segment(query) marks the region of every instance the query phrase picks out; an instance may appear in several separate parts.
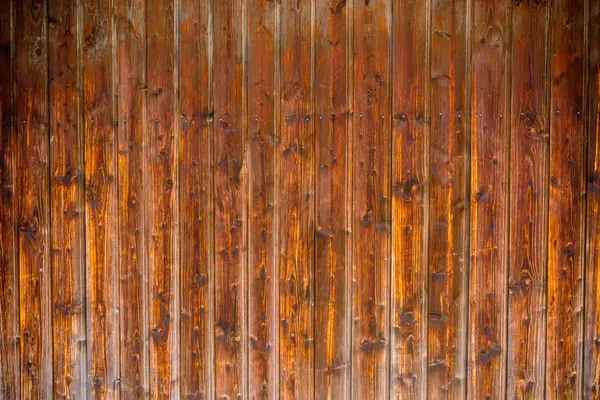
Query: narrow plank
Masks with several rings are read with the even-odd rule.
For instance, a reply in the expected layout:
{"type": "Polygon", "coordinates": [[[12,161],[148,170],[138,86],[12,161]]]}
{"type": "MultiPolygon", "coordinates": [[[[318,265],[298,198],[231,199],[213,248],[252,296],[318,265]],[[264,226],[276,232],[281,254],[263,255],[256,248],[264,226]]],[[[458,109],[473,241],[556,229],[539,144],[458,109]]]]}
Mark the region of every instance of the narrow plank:
{"type": "Polygon", "coordinates": [[[469,371],[468,398],[505,398],[506,356],[507,278],[508,272],[507,260],[508,250],[508,217],[509,149],[510,139],[508,110],[510,106],[509,89],[510,85],[508,64],[510,43],[509,31],[510,5],[509,0],[474,0],[472,9],[471,56],[472,79],[471,150],[471,250],[469,323],[470,327],[468,353],[469,371]]]}
{"type": "Polygon", "coordinates": [[[586,144],[583,117],[585,113],[584,98],[585,46],[584,29],[585,0],[565,0],[552,3],[550,49],[552,82],[551,91],[550,126],[550,190],[549,194],[548,283],[546,397],[550,399],[558,398],[563,399],[580,398],[582,394],[583,320],[583,273],[585,225],[584,218],[585,206],[584,165],[586,144]]]}
{"type": "Polygon", "coordinates": [[[16,1],[15,5],[14,46],[15,61],[14,72],[14,116],[17,127],[16,154],[16,171],[21,172],[17,175],[16,196],[18,231],[19,282],[20,310],[21,394],[21,398],[50,398],[53,394],[51,303],[50,236],[49,172],[49,121],[47,88],[48,82],[47,1],[16,1]]]}
{"type": "Polygon", "coordinates": [[[354,60],[352,74],[354,82],[353,105],[354,109],[353,128],[353,197],[352,221],[353,243],[353,283],[352,398],[389,398],[390,299],[391,259],[391,163],[390,102],[391,90],[390,49],[391,5],[388,0],[365,1],[357,0],[353,4],[354,11],[353,32],[354,60]]]}
{"type": "Polygon", "coordinates": [[[20,359],[18,336],[19,338],[19,276],[17,258],[17,224],[15,195],[16,171],[16,138],[14,127],[13,112],[13,15],[14,5],[11,1],[5,3],[4,7],[0,8],[0,391],[0,397],[10,400],[18,399],[20,395],[20,359]]]}
{"type": "Polygon", "coordinates": [[[246,0],[233,0],[213,3],[214,45],[214,71],[213,92],[215,109],[214,158],[215,165],[214,180],[215,214],[214,220],[215,252],[215,325],[214,329],[215,351],[215,378],[216,398],[245,398],[247,394],[247,307],[247,278],[246,274],[247,244],[247,157],[245,123],[245,26],[246,0]]]}
{"type": "Polygon", "coordinates": [[[427,200],[427,135],[428,107],[427,103],[428,77],[428,55],[429,1],[415,0],[396,5],[393,9],[393,33],[392,106],[393,118],[391,151],[392,163],[392,225],[393,229],[392,252],[391,306],[392,311],[391,328],[391,395],[396,398],[416,398],[425,396],[427,377],[427,306],[426,302],[427,278],[426,238],[427,224],[425,209],[427,200]]]}
{"type": "Polygon", "coordinates": [[[150,397],[155,398],[169,398],[176,397],[177,385],[172,384],[177,381],[171,368],[176,361],[179,339],[177,335],[178,311],[175,307],[176,295],[177,246],[176,241],[177,230],[176,207],[178,199],[176,174],[178,158],[176,143],[177,135],[174,116],[175,94],[175,71],[174,13],[175,5],[174,0],[149,0],[147,4],[146,21],[147,58],[152,61],[147,64],[148,95],[147,99],[148,135],[148,185],[146,189],[151,200],[147,215],[149,223],[146,235],[150,274],[150,397]]]}
{"type": "Polygon", "coordinates": [[[146,100],[146,31],[145,22],[146,4],[145,0],[115,0],[116,48],[118,71],[118,170],[117,183],[119,196],[117,206],[118,214],[120,302],[120,330],[119,334],[120,356],[119,362],[120,376],[120,395],[124,398],[141,397],[149,393],[148,311],[149,305],[147,288],[148,276],[146,244],[144,240],[146,229],[145,219],[146,199],[146,153],[147,149],[146,100]]]}
{"type": "Polygon", "coordinates": [[[427,348],[428,370],[427,392],[430,399],[460,398],[464,396],[466,385],[465,359],[466,355],[467,301],[466,238],[468,234],[468,224],[466,211],[467,195],[467,89],[466,73],[467,61],[467,0],[431,0],[431,69],[429,73],[431,87],[429,100],[431,109],[429,184],[428,261],[428,283],[429,287],[427,348]]]}
{"type": "Polygon", "coordinates": [[[507,398],[544,398],[546,321],[546,288],[545,283],[547,259],[547,222],[549,139],[549,125],[547,96],[548,92],[546,64],[547,60],[548,21],[550,1],[527,1],[513,4],[512,11],[511,135],[510,186],[510,230],[508,336],[507,357],[508,361],[507,398]]]}
{"type": "Polygon", "coordinates": [[[118,239],[117,218],[117,147],[113,98],[114,94],[113,76],[114,72],[112,54],[113,32],[112,5],[102,0],[87,0],[82,3],[83,89],[83,114],[85,153],[85,220],[87,280],[86,284],[87,344],[87,397],[113,399],[116,395],[119,372],[119,347],[118,343],[119,321],[118,239]]]}
{"type": "Polygon", "coordinates": [[[83,143],[81,135],[79,81],[80,65],[78,46],[78,3],[68,0],[51,0],[48,5],[50,126],[50,195],[53,339],[54,397],[84,398],[86,376],[85,261],[83,227],[83,143]]]}
{"type": "Polygon", "coordinates": [[[181,2],[179,25],[180,38],[179,87],[180,108],[179,112],[180,184],[181,223],[180,232],[181,270],[181,397],[185,399],[192,398],[211,398],[213,367],[212,347],[213,339],[213,326],[211,304],[214,291],[214,262],[212,242],[213,223],[212,182],[213,161],[211,152],[213,132],[212,117],[212,104],[210,93],[212,75],[209,50],[210,21],[209,17],[211,2],[207,0],[181,2]]]}
{"type": "Polygon", "coordinates": [[[351,322],[349,318],[351,307],[349,292],[351,284],[351,265],[348,256],[350,234],[347,230],[349,216],[347,205],[351,200],[348,181],[349,157],[349,125],[351,121],[349,102],[348,77],[350,73],[347,61],[349,55],[348,22],[352,15],[350,6],[338,0],[315,1],[314,41],[315,45],[315,78],[314,87],[315,121],[315,216],[316,220],[315,257],[315,399],[348,399],[350,395],[350,356],[351,322]]]}
{"type": "Polygon", "coordinates": [[[275,72],[277,29],[277,15],[280,11],[279,3],[268,0],[250,0],[248,4],[247,32],[248,76],[248,179],[249,190],[248,217],[248,287],[249,393],[249,398],[275,398],[278,387],[278,267],[275,243],[275,156],[276,130],[275,107],[277,96],[275,91],[276,77],[275,72]]]}
{"type": "Polygon", "coordinates": [[[280,68],[281,90],[280,126],[281,136],[278,145],[278,242],[280,262],[279,278],[280,292],[280,324],[279,328],[280,350],[280,397],[284,399],[294,398],[311,399],[314,395],[314,193],[314,154],[312,110],[312,47],[311,24],[312,3],[293,0],[281,0],[281,51],[280,68]]]}
{"type": "Polygon", "coordinates": [[[589,93],[588,145],[587,186],[587,235],[586,240],[587,248],[585,300],[585,331],[583,395],[585,399],[592,399],[600,396],[600,347],[598,346],[600,337],[600,2],[590,1],[588,37],[589,71],[588,89],[589,93]]]}

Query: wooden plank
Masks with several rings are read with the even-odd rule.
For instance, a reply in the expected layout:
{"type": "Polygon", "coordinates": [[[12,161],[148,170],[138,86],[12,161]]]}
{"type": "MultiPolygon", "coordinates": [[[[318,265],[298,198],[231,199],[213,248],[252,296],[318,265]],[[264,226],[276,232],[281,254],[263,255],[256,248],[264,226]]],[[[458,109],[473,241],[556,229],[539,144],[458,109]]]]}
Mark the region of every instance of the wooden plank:
{"type": "Polygon", "coordinates": [[[428,108],[428,31],[430,23],[428,14],[430,6],[428,1],[417,0],[404,2],[393,8],[393,27],[392,112],[393,118],[391,151],[392,163],[392,252],[391,307],[392,311],[391,328],[391,396],[398,398],[416,398],[425,396],[427,377],[427,305],[426,298],[427,282],[427,224],[425,208],[427,202],[428,108]]]}
{"type": "Polygon", "coordinates": [[[214,49],[214,70],[213,91],[215,108],[214,179],[215,213],[214,221],[215,251],[215,326],[214,330],[215,350],[215,378],[216,398],[228,398],[247,397],[247,333],[246,328],[247,312],[246,305],[247,278],[246,274],[247,244],[247,160],[245,122],[245,26],[246,0],[232,0],[213,3],[214,49]]]}
{"type": "Polygon", "coordinates": [[[247,35],[248,71],[248,174],[249,196],[248,211],[248,287],[249,389],[249,398],[275,398],[278,387],[278,297],[279,292],[277,252],[275,246],[275,166],[276,120],[275,116],[277,95],[275,88],[276,81],[275,68],[278,32],[277,19],[280,8],[279,3],[268,0],[253,0],[248,3],[247,35]]]}
{"type": "Polygon", "coordinates": [[[50,149],[50,196],[53,339],[54,397],[84,398],[86,377],[85,265],[83,219],[83,146],[80,116],[79,74],[81,65],[79,55],[77,31],[78,15],[78,4],[69,0],[51,0],[48,5],[49,43],[50,149]]]}
{"type": "Polygon", "coordinates": [[[85,203],[86,221],[85,225],[87,265],[87,299],[86,303],[87,319],[87,363],[88,373],[86,385],[88,397],[103,398],[115,398],[119,374],[119,348],[118,344],[119,318],[118,314],[119,300],[118,260],[117,199],[117,147],[113,98],[114,92],[113,51],[112,47],[113,39],[112,6],[103,0],[87,0],[82,3],[83,77],[83,113],[85,152],[85,203]]]}
{"type": "Polygon", "coordinates": [[[48,102],[47,1],[24,1],[15,3],[15,61],[14,90],[19,92],[14,99],[14,116],[17,124],[16,159],[16,171],[20,171],[16,184],[16,198],[18,225],[19,289],[20,298],[21,398],[50,398],[53,394],[51,304],[50,246],[49,161],[48,102]]]}
{"type": "Polygon", "coordinates": [[[147,133],[146,116],[146,75],[145,0],[115,0],[116,44],[118,71],[118,102],[117,106],[118,124],[118,189],[119,195],[117,207],[119,219],[118,232],[119,239],[120,323],[119,343],[121,348],[119,361],[120,375],[120,393],[123,398],[140,397],[146,395],[149,391],[148,313],[149,305],[147,288],[148,276],[145,236],[146,170],[147,133]]]}
{"type": "Polygon", "coordinates": [[[468,224],[466,211],[467,201],[467,173],[468,161],[467,138],[467,28],[467,0],[431,0],[431,69],[429,73],[431,85],[429,99],[431,110],[429,184],[428,258],[429,274],[427,356],[428,362],[427,387],[428,399],[464,397],[466,385],[465,372],[467,315],[466,311],[467,303],[466,268],[468,224]]]}
{"type": "Polygon", "coordinates": [[[278,145],[278,242],[280,262],[280,324],[279,328],[280,350],[280,397],[284,399],[292,398],[311,399],[314,395],[314,200],[314,155],[312,109],[312,69],[311,2],[301,2],[294,0],[283,0],[281,4],[281,57],[280,61],[281,95],[280,124],[281,136],[278,145]]]}
{"type": "Polygon", "coordinates": [[[19,276],[17,256],[17,223],[15,190],[16,176],[16,158],[17,154],[15,128],[15,122],[13,118],[13,80],[14,76],[13,63],[14,5],[12,1],[4,3],[4,7],[0,8],[0,397],[12,400],[20,397],[20,376],[19,329],[19,276]]]}
{"type": "Polygon", "coordinates": [[[349,48],[349,20],[352,15],[350,6],[338,0],[315,1],[314,41],[315,67],[314,97],[315,111],[314,117],[315,135],[315,203],[316,207],[315,270],[315,399],[346,399],[350,397],[351,302],[349,294],[352,270],[348,254],[351,237],[348,227],[349,218],[348,205],[351,200],[349,173],[350,130],[351,116],[348,79],[351,71],[348,66],[349,48]]]}
{"type": "Polygon", "coordinates": [[[176,271],[178,270],[177,239],[178,224],[177,219],[178,185],[176,172],[178,167],[177,132],[174,116],[175,96],[175,45],[174,18],[175,4],[173,0],[149,0],[147,4],[146,21],[147,58],[152,61],[147,64],[148,95],[147,99],[148,135],[148,167],[149,179],[147,189],[151,204],[147,214],[149,223],[146,235],[150,273],[150,380],[151,398],[177,398],[178,386],[172,384],[177,382],[178,367],[177,360],[179,351],[177,294],[178,288],[176,271]]]}
{"type": "Polygon", "coordinates": [[[550,1],[527,1],[513,4],[512,11],[511,110],[510,213],[509,296],[507,357],[508,361],[507,398],[544,398],[546,321],[546,306],[547,226],[549,139],[547,58],[548,22],[550,1]]]}
{"type": "Polygon", "coordinates": [[[474,0],[472,9],[471,58],[472,77],[471,152],[472,156],[471,167],[471,249],[469,322],[470,326],[468,363],[469,367],[468,398],[501,398],[505,397],[507,290],[508,219],[509,147],[510,139],[508,110],[510,106],[508,61],[510,44],[509,29],[510,1],[474,0]]]}
{"type": "Polygon", "coordinates": [[[391,6],[388,0],[365,1],[356,0],[353,5],[354,10],[353,33],[354,58],[353,69],[354,91],[352,100],[354,109],[353,128],[353,200],[352,221],[353,243],[353,300],[352,375],[352,397],[357,399],[370,398],[387,398],[389,394],[390,302],[391,254],[391,168],[390,97],[391,93],[390,46],[391,6]]]}
{"type": "Polygon", "coordinates": [[[212,343],[214,324],[212,310],[214,287],[214,263],[212,214],[213,210],[212,182],[213,160],[210,150],[213,142],[212,101],[210,94],[212,83],[212,71],[209,43],[211,28],[209,19],[211,2],[207,0],[194,1],[182,1],[179,22],[180,41],[179,82],[180,91],[179,128],[180,154],[179,173],[181,178],[180,189],[181,218],[180,237],[181,267],[181,398],[211,398],[212,393],[214,360],[212,343]]]}
{"type": "Polygon", "coordinates": [[[587,37],[589,60],[589,76],[588,85],[589,91],[588,148],[587,183],[587,232],[586,241],[587,247],[586,262],[585,313],[584,371],[583,394],[585,399],[597,398],[600,394],[600,322],[600,2],[590,1],[588,37],[587,37]]]}
{"type": "Polygon", "coordinates": [[[551,33],[550,39],[551,71],[552,76],[550,119],[550,160],[548,297],[546,388],[546,398],[566,399],[582,397],[583,317],[583,273],[585,223],[584,172],[586,143],[584,133],[584,126],[585,48],[584,28],[585,0],[565,0],[553,2],[550,25],[551,33]]]}

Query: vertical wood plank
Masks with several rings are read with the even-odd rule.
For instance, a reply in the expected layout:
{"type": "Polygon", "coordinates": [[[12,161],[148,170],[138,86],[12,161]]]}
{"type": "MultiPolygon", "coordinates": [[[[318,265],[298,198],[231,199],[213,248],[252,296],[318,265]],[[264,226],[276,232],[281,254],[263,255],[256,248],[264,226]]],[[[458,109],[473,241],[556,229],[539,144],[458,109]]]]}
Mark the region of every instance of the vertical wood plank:
{"type": "Polygon", "coordinates": [[[15,194],[17,150],[13,116],[13,50],[14,30],[13,18],[14,2],[8,1],[0,10],[0,396],[10,400],[20,398],[20,389],[19,336],[19,275],[17,259],[17,222],[15,194]]]}
{"type": "Polygon", "coordinates": [[[586,238],[587,252],[586,261],[585,315],[584,380],[583,394],[585,399],[592,399],[600,396],[600,326],[600,2],[590,1],[589,12],[589,25],[587,38],[589,55],[589,76],[588,85],[589,91],[588,128],[587,203],[587,234],[586,238]]]}
{"type": "Polygon", "coordinates": [[[505,397],[506,349],[508,222],[508,186],[510,133],[509,128],[509,89],[510,85],[508,64],[510,43],[510,1],[474,0],[472,12],[472,95],[471,136],[472,169],[471,178],[471,245],[469,334],[469,375],[468,398],[501,398],[505,397]]]}
{"type": "Polygon", "coordinates": [[[582,397],[583,317],[583,260],[585,225],[584,219],[585,205],[584,166],[586,143],[584,135],[584,89],[585,55],[584,0],[553,1],[550,27],[551,31],[550,46],[552,83],[551,88],[550,129],[550,172],[548,294],[546,397],[566,399],[582,397]]]}
{"type": "Polygon", "coordinates": [[[249,194],[248,217],[248,263],[249,301],[248,305],[249,373],[249,398],[275,398],[278,387],[278,284],[278,265],[275,244],[275,148],[277,134],[276,129],[275,106],[277,101],[275,68],[278,33],[277,17],[280,10],[280,3],[267,0],[251,0],[248,4],[248,95],[248,176],[249,194]]]}
{"type": "Polygon", "coordinates": [[[180,186],[181,222],[180,235],[181,271],[181,398],[211,398],[213,367],[212,345],[213,341],[213,324],[211,307],[214,290],[214,262],[212,242],[212,205],[212,182],[213,161],[211,152],[213,132],[213,113],[210,92],[212,74],[211,57],[209,53],[210,15],[210,1],[206,0],[182,1],[179,17],[180,47],[179,76],[180,98],[179,123],[180,159],[179,168],[181,180],[180,186]]]}
{"type": "Polygon", "coordinates": [[[51,0],[48,7],[49,39],[50,153],[50,179],[51,249],[52,283],[54,397],[81,398],[85,395],[86,367],[85,261],[83,227],[83,144],[81,135],[80,118],[79,74],[80,70],[78,31],[78,2],[67,0],[51,0]]]}
{"type": "Polygon", "coordinates": [[[544,398],[546,321],[546,309],[547,221],[549,141],[549,127],[547,95],[547,58],[548,22],[550,1],[528,1],[512,5],[512,63],[511,104],[510,219],[509,287],[507,396],[511,398],[544,398]]]}
{"type": "Polygon", "coordinates": [[[87,397],[114,398],[119,374],[118,366],[119,354],[118,338],[119,326],[118,310],[119,304],[117,208],[117,159],[117,149],[113,102],[114,89],[113,80],[112,39],[112,4],[101,0],[85,0],[82,4],[83,88],[83,112],[85,155],[85,205],[86,219],[85,223],[87,266],[87,299],[86,303],[88,344],[87,349],[88,356],[87,397]]]}
{"type": "Polygon", "coordinates": [[[467,320],[466,249],[468,230],[466,210],[467,202],[467,88],[467,17],[467,0],[432,0],[431,11],[431,70],[429,74],[431,85],[430,97],[431,111],[429,200],[428,204],[429,214],[428,232],[429,240],[428,260],[429,264],[428,333],[427,340],[428,378],[427,387],[428,399],[462,398],[466,387],[465,355],[466,349],[465,333],[467,320]]]}
{"type": "Polygon", "coordinates": [[[294,398],[311,399],[314,395],[314,215],[313,149],[312,99],[313,94],[312,79],[312,1],[281,0],[281,57],[280,61],[281,91],[280,125],[281,137],[278,144],[279,210],[278,224],[280,257],[280,397],[284,399],[294,398]]]}
{"type": "Polygon", "coordinates": [[[213,3],[214,45],[214,98],[216,123],[214,149],[215,170],[214,176],[215,216],[215,325],[214,329],[216,398],[229,398],[246,397],[247,369],[246,295],[247,219],[247,160],[245,122],[245,34],[246,0],[231,0],[213,3]]]}
{"type": "Polygon", "coordinates": [[[352,14],[350,6],[338,0],[315,1],[314,41],[315,45],[314,119],[315,133],[315,216],[316,220],[315,253],[315,399],[346,399],[350,397],[350,353],[351,323],[349,317],[351,306],[349,294],[352,270],[348,255],[350,234],[347,228],[349,218],[347,204],[351,201],[348,176],[349,164],[349,126],[352,117],[349,102],[348,78],[351,72],[348,67],[349,46],[348,33],[348,22],[352,14]]]}
{"type": "Polygon", "coordinates": [[[169,398],[176,397],[177,387],[177,377],[173,375],[172,364],[176,363],[179,338],[177,334],[178,315],[179,311],[174,307],[177,300],[177,279],[175,275],[178,271],[177,240],[177,186],[176,175],[178,158],[177,149],[177,133],[174,114],[175,96],[175,75],[174,0],[149,0],[146,15],[146,33],[148,62],[147,68],[148,95],[147,99],[148,115],[148,176],[149,180],[147,189],[151,205],[147,215],[149,223],[147,234],[150,274],[150,389],[152,398],[169,398]]]}
{"type": "Polygon", "coordinates": [[[392,109],[393,121],[391,146],[392,160],[392,225],[393,229],[392,250],[392,278],[391,376],[391,395],[396,398],[417,398],[425,396],[427,377],[427,302],[426,298],[427,282],[427,229],[425,206],[427,200],[428,116],[427,101],[429,56],[428,37],[430,5],[429,1],[415,0],[393,5],[393,30],[392,109]]]}
{"type": "Polygon", "coordinates": [[[115,0],[115,13],[118,74],[118,102],[117,106],[118,124],[118,194],[118,235],[120,239],[119,255],[120,303],[120,331],[119,335],[120,355],[119,365],[121,377],[120,394],[123,398],[141,397],[149,393],[148,315],[149,305],[147,288],[148,276],[146,244],[144,238],[146,234],[145,217],[146,202],[148,198],[146,191],[146,153],[147,149],[146,100],[146,33],[145,20],[146,4],[145,0],[115,0]]]}
{"type": "Polygon", "coordinates": [[[353,5],[354,11],[353,34],[354,54],[353,73],[354,85],[353,104],[354,108],[353,139],[353,202],[352,219],[353,241],[353,281],[352,396],[357,399],[370,398],[387,398],[389,394],[390,299],[391,191],[390,81],[392,72],[390,68],[390,40],[391,6],[388,0],[365,1],[356,0],[353,5]]]}
{"type": "Polygon", "coordinates": [[[17,216],[18,220],[19,290],[20,298],[21,398],[52,398],[53,375],[52,366],[52,353],[50,242],[49,167],[48,99],[47,1],[15,1],[15,93],[14,114],[17,126],[16,159],[17,182],[16,189],[17,216]]]}

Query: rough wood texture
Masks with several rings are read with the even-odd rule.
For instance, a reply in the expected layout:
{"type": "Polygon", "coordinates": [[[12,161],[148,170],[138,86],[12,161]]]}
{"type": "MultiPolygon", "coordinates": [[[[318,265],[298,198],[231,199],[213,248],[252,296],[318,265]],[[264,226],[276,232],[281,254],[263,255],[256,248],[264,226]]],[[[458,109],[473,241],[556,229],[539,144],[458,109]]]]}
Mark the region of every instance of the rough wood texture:
{"type": "Polygon", "coordinates": [[[471,92],[472,109],[470,118],[471,122],[471,251],[469,307],[470,311],[468,356],[469,366],[468,397],[473,399],[482,397],[505,398],[506,353],[507,281],[508,271],[507,258],[508,254],[509,166],[510,121],[509,74],[508,60],[510,49],[510,0],[473,0],[471,42],[472,49],[471,62],[472,73],[471,92]]]}
{"type": "Polygon", "coordinates": [[[586,59],[584,17],[586,4],[585,0],[568,0],[552,3],[550,30],[551,96],[550,119],[550,166],[548,264],[548,290],[546,390],[546,397],[553,399],[581,398],[582,394],[583,320],[583,298],[585,214],[585,197],[584,174],[586,141],[584,132],[585,98],[584,89],[585,81],[584,76],[586,59]]]}
{"type": "Polygon", "coordinates": [[[465,364],[467,316],[463,311],[467,304],[466,287],[468,252],[466,248],[468,231],[467,210],[468,123],[467,104],[467,31],[469,22],[466,16],[467,0],[431,0],[431,69],[429,74],[430,84],[430,133],[429,158],[428,245],[429,279],[427,355],[428,362],[427,393],[430,399],[459,398],[464,396],[466,385],[465,379],[466,375],[465,364]]]}
{"type": "Polygon", "coordinates": [[[391,210],[391,166],[390,97],[391,93],[390,44],[391,5],[388,0],[367,1],[357,0],[353,2],[354,12],[354,30],[353,37],[354,53],[353,76],[354,83],[353,154],[353,195],[352,226],[353,236],[353,336],[352,340],[353,366],[352,397],[356,399],[371,398],[387,398],[389,394],[390,298],[390,259],[392,219],[391,210]]]}
{"type": "Polygon", "coordinates": [[[512,50],[511,67],[512,73],[510,127],[511,132],[510,189],[510,237],[508,294],[509,298],[507,362],[512,367],[508,368],[507,385],[507,397],[535,399],[544,397],[545,356],[546,324],[547,223],[549,148],[549,132],[548,75],[546,69],[546,47],[548,36],[549,1],[528,1],[512,5],[512,50]]]}
{"type": "Polygon", "coordinates": [[[197,399],[410,399],[595,398],[600,397],[600,194],[600,1],[586,0],[5,0],[0,8],[0,398],[197,399]]]}
{"type": "Polygon", "coordinates": [[[51,0],[49,4],[48,16],[49,22],[49,87],[50,109],[50,190],[52,290],[54,397],[82,398],[85,393],[86,372],[85,311],[85,263],[83,220],[83,148],[81,122],[79,118],[80,97],[79,90],[80,64],[77,31],[78,3],[70,0],[51,0]]]}
{"type": "Polygon", "coordinates": [[[322,338],[315,341],[315,399],[349,399],[351,366],[350,353],[351,324],[350,317],[351,306],[349,293],[352,273],[349,256],[351,233],[348,228],[350,219],[349,204],[352,198],[350,174],[350,128],[352,117],[349,81],[351,70],[348,66],[350,52],[348,32],[352,9],[347,3],[336,0],[316,1],[314,28],[315,36],[314,128],[315,144],[315,289],[315,338],[322,338]]]}
{"type": "Polygon", "coordinates": [[[209,49],[209,42],[212,32],[209,18],[210,0],[181,1],[179,24],[180,47],[179,70],[179,138],[180,160],[179,164],[181,219],[180,235],[181,271],[181,349],[188,349],[181,352],[181,395],[183,399],[210,398],[213,375],[213,350],[212,346],[213,324],[212,299],[214,291],[214,266],[212,205],[213,159],[210,151],[213,141],[213,114],[210,93],[212,78],[209,49]]]}
{"type": "MultiPolygon", "coordinates": [[[[430,118],[427,100],[429,53],[428,29],[430,25],[430,1],[417,0],[403,2],[393,7],[392,54],[392,141],[391,145],[392,217],[385,225],[377,228],[387,233],[392,232],[391,327],[391,396],[395,398],[421,398],[426,396],[427,372],[427,304],[426,293],[428,285],[427,270],[427,214],[425,210],[428,197],[427,167],[428,155],[428,127],[430,118]]],[[[377,149],[386,148],[387,142],[375,145],[377,149]]],[[[381,114],[382,128],[388,129],[381,114]]]]}

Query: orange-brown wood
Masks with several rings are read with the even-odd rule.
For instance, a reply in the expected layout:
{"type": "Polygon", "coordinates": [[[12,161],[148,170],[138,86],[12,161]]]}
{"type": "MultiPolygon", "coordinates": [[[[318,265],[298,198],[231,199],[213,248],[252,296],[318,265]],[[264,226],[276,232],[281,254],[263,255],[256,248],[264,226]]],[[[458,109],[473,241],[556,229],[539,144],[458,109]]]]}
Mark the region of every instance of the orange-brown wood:
{"type": "Polygon", "coordinates": [[[465,392],[465,367],[467,316],[463,311],[467,303],[467,288],[466,284],[468,255],[466,248],[468,231],[467,209],[468,125],[467,102],[467,31],[469,22],[466,16],[467,0],[431,0],[431,28],[430,93],[428,99],[430,106],[429,165],[428,238],[428,283],[429,287],[427,329],[427,394],[429,399],[462,398],[465,392]]]}
{"type": "Polygon", "coordinates": [[[119,340],[120,356],[119,361],[120,381],[116,388],[122,398],[144,397],[149,391],[148,313],[149,309],[148,286],[147,247],[144,239],[146,230],[145,215],[147,198],[146,187],[147,171],[145,155],[148,147],[146,115],[146,73],[145,0],[115,0],[114,19],[116,35],[115,47],[117,70],[117,86],[118,166],[117,183],[119,196],[117,205],[118,219],[119,254],[119,282],[120,286],[119,307],[119,340]]]}
{"type": "Polygon", "coordinates": [[[468,369],[468,398],[504,398],[506,391],[506,341],[507,294],[508,218],[509,205],[508,190],[509,178],[510,108],[509,87],[510,21],[510,1],[474,0],[472,5],[471,56],[471,182],[470,275],[468,369]]]}
{"type": "Polygon", "coordinates": [[[544,397],[545,352],[546,328],[546,311],[547,221],[549,152],[548,83],[546,48],[548,33],[549,1],[527,1],[514,4],[512,10],[511,102],[510,212],[509,292],[507,360],[508,358],[507,397],[536,399],[544,397]]]}
{"type": "Polygon", "coordinates": [[[311,42],[312,2],[292,0],[281,0],[280,51],[280,112],[279,121],[280,137],[277,145],[278,195],[277,199],[279,264],[279,295],[280,310],[279,314],[280,366],[280,397],[284,399],[311,399],[314,395],[314,174],[312,51],[311,42]]]}
{"type": "Polygon", "coordinates": [[[6,3],[0,9],[0,392],[0,396],[9,400],[18,399],[20,395],[19,324],[19,282],[17,252],[17,224],[15,187],[17,172],[16,168],[17,156],[15,125],[13,118],[13,101],[14,97],[13,86],[13,17],[14,5],[12,1],[6,3]]]}
{"type": "Polygon", "coordinates": [[[349,257],[351,233],[348,228],[350,215],[348,205],[351,201],[350,170],[350,129],[352,114],[350,106],[349,75],[351,71],[349,67],[350,45],[348,34],[352,15],[351,6],[342,0],[315,1],[314,42],[315,50],[314,81],[315,204],[315,356],[315,399],[344,399],[350,396],[350,376],[351,368],[350,351],[351,327],[350,314],[352,305],[350,295],[352,270],[349,257]]]}
{"type": "Polygon", "coordinates": [[[213,65],[215,73],[213,83],[215,115],[214,120],[214,180],[215,214],[214,220],[215,252],[215,322],[214,327],[216,398],[243,398],[247,396],[247,331],[246,327],[247,313],[247,263],[247,146],[245,126],[245,33],[246,0],[230,0],[221,2],[213,2],[212,14],[214,31],[213,40],[213,65]]]}
{"type": "Polygon", "coordinates": [[[276,147],[277,139],[275,107],[278,101],[275,70],[278,33],[278,16],[281,6],[276,2],[265,0],[249,0],[247,19],[247,45],[248,59],[247,125],[248,194],[248,346],[248,357],[249,397],[255,399],[276,397],[278,386],[278,306],[279,290],[275,222],[276,202],[275,185],[276,147]]]}
{"type": "MultiPolygon", "coordinates": [[[[392,141],[391,145],[392,217],[385,227],[385,232],[392,231],[391,328],[391,359],[390,384],[391,396],[395,398],[425,398],[427,379],[427,312],[426,291],[428,286],[427,269],[427,214],[425,210],[428,197],[427,177],[429,117],[428,92],[429,45],[428,30],[430,23],[430,1],[416,0],[403,2],[393,7],[392,50],[392,141]]],[[[387,143],[380,143],[376,148],[385,148],[387,143]]]]}
{"type": "Polygon", "coordinates": [[[18,241],[19,277],[19,318],[20,332],[18,338],[20,345],[20,398],[49,398],[53,396],[51,283],[50,254],[49,152],[48,63],[48,5],[46,1],[14,1],[14,16],[14,103],[16,171],[21,171],[16,178],[15,202],[17,207],[18,241]]]}
{"type": "Polygon", "coordinates": [[[356,399],[371,398],[385,398],[389,396],[390,296],[390,258],[392,225],[391,190],[391,157],[390,105],[391,85],[390,54],[391,4],[386,0],[367,1],[357,0],[353,2],[353,50],[354,54],[353,69],[354,90],[353,95],[353,192],[352,227],[353,239],[352,264],[353,268],[352,353],[352,397],[356,399]]]}
{"type": "Polygon", "coordinates": [[[85,393],[86,369],[85,270],[83,196],[84,173],[83,168],[83,146],[80,113],[79,81],[81,69],[77,24],[79,8],[77,2],[66,0],[51,0],[48,6],[49,93],[50,103],[50,192],[52,288],[54,397],[83,398],[85,393]]]}
{"type": "Polygon", "coordinates": [[[114,83],[112,6],[101,0],[89,0],[81,3],[82,34],[82,89],[83,101],[82,114],[85,148],[85,206],[86,272],[87,356],[87,397],[114,399],[118,382],[119,351],[118,338],[119,327],[118,308],[119,304],[117,202],[117,150],[114,105],[114,83]]]}
{"type": "Polygon", "coordinates": [[[213,332],[214,255],[213,246],[212,191],[213,159],[210,151],[213,141],[213,116],[211,94],[212,71],[210,55],[209,40],[212,33],[209,17],[211,2],[206,0],[180,2],[179,23],[180,50],[179,57],[179,136],[180,216],[181,292],[181,340],[180,345],[181,397],[185,399],[195,398],[210,399],[212,394],[214,361],[212,344],[213,332]]]}
{"type": "Polygon", "coordinates": [[[586,140],[584,134],[585,95],[584,90],[586,82],[584,77],[586,53],[585,46],[585,25],[586,1],[580,0],[552,1],[550,28],[551,32],[549,53],[551,66],[550,151],[549,227],[548,248],[548,276],[546,366],[546,398],[553,399],[581,398],[583,375],[582,367],[583,347],[583,288],[584,266],[585,204],[584,181],[586,140]]]}

